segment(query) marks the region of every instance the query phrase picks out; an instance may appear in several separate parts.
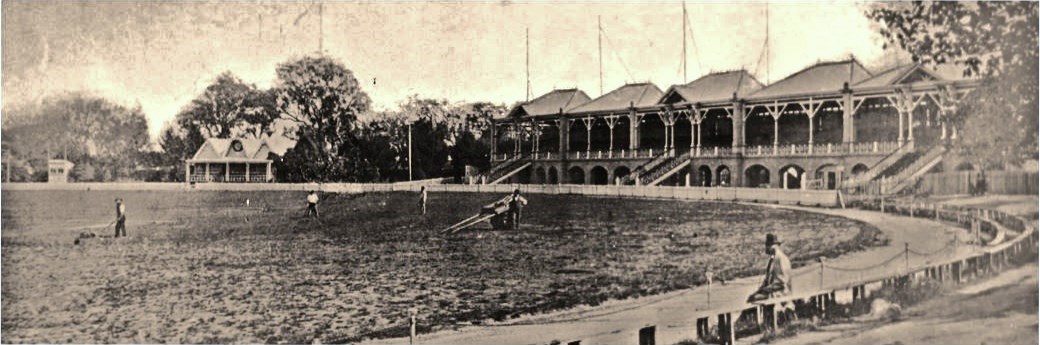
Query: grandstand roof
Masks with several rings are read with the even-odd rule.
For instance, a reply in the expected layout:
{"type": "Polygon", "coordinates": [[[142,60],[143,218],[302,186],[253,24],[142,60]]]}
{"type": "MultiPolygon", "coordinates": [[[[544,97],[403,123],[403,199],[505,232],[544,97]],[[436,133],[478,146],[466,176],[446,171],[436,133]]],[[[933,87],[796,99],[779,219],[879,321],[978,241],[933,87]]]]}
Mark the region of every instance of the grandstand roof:
{"type": "Polygon", "coordinates": [[[587,94],[580,90],[576,89],[560,89],[554,90],[530,101],[522,104],[514,108],[509,114],[510,117],[523,116],[536,116],[558,114],[562,108],[565,113],[591,100],[587,94]]]}
{"type": "Polygon", "coordinates": [[[855,87],[862,88],[889,86],[900,84],[906,84],[923,81],[928,81],[945,80],[936,73],[924,67],[920,64],[907,64],[891,68],[879,73],[872,77],[855,84],[855,87]]]}
{"type": "Polygon", "coordinates": [[[717,72],[709,74],[683,85],[674,85],[668,89],[660,100],[660,103],[694,102],[717,101],[731,99],[735,93],[739,97],[743,97],[762,88],[762,84],[744,69],[740,70],[717,72]]]}
{"type": "Polygon", "coordinates": [[[664,93],[657,86],[651,83],[637,83],[635,84],[627,84],[620,87],[567,112],[570,113],[582,113],[625,109],[631,106],[638,107],[655,105],[664,93]]]}
{"type": "Polygon", "coordinates": [[[873,76],[863,65],[853,58],[847,60],[831,62],[821,62],[808,67],[781,80],[773,83],[750,95],[754,98],[763,98],[800,95],[805,94],[841,90],[847,81],[850,86],[873,77],[873,76]]]}

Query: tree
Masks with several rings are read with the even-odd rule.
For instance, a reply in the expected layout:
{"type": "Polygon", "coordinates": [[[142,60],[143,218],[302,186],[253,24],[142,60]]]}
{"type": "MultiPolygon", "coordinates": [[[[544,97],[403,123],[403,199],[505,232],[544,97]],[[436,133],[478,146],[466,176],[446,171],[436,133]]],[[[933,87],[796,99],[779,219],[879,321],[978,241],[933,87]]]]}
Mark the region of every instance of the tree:
{"type": "Polygon", "coordinates": [[[5,149],[14,161],[27,162],[29,167],[22,170],[30,176],[11,177],[15,179],[39,181],[45,179],[48,159],[63,157],[82,167],[69,173],[73,180],[84,181],[106,181],[130,177],[130,173],[139,163],[140,154],[148,148],[147,121],[139,106],[128,108],[99,97],[77,93],[46,98],[38,104],[25,104],[13,107],[5,111],[2,133],[5,149]]]}
{"type": "Polygon", "coordinates": [[[195,99],[177,115],[177,123],[189,132],[199,132],[203,138],[227,138],[251,135],[258,138],[265,134],[270,134],[271,126],[277,116],[274,101],[274,95],[270,92],[258,90],[254,85],[245,83],[229,72],[224,72],[195,99]]]}
{"type": "Polygon", "coordinates": [[[316,56],[297,59],[280,64],[276,69],[277,79],[273,92],[277,110],[296,125],[294,136],[297,141],[297,146],[288,151],[278,165],[279,169],[298,169],[284,164],[303,161],[308,162],[307,167],[299,167],[298,175],[292,175],[294,181],[363,181],[371,177],[371,171],[361,155],[358,136],[358,116],[369,110],[370,101],[351,71],[347,69],[339,62],[327,56],[316,56]]]}
{"type": "Polygon", "coordinates": [[[867,16],[882,25],[881,34],[888,40],[910,53],[913,59],[926,65],[951,64],[961,65],[965,76],[982,78],[982,84],[971,94],[948,120],[959,129],[958,140],[952,144],[959,153],[984,167],[993,167],[1037,156],[1038,62],[1037,52],[1038,6],[1036,2],[927,2],[897,3],[879,3],[867,11],[867,16]]]}

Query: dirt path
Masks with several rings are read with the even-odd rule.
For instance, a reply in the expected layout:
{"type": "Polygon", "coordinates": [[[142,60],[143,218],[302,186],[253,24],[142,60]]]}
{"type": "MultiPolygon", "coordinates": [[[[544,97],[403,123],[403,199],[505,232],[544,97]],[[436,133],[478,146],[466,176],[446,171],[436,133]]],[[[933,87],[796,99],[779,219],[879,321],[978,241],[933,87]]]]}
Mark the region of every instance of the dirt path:
{"type": "Polygon", "coordinates": [[[904,320],[890,323],[874,322],[863,322],[825,326],[819,330],[780,340],[773,344],[828,344],[833,345],[856,344],[891,344],[895,343],[918,344],[1035,344],[1038,338],[1037,307],[1038,299],[1036,290],[1038,265],[1034,263],[1004,272],[993,278],[963,287],[955,291],[904,310],[904,320]]]}
{"type": "MultiPolygon", "coordinates": [[[[702,286],[655,296],[606,303],[596,307],[583,307],[513,321],[507,324],[480,326],[465,326],[455,330],[418,335],[417,343],[458,344],[544,344],[556,339],[563,342],[579,340],[584,344],[601,344],[638,343],[637,329],[647,325],[657,325],[657,343],[670,344],[686,339],[696,339],[694,318],[700,311],[729,306],[738,306],[755,288],[761,277],[754,277],[727,282],[725,286],[712,286],[710,307],[708,300],[708,287],[702,286]]],[[[867,270],[851,271],[825,270],[822,286],[840,285],[855,280],[886,275],[904,270],[907,265],[911,267],[973,251],[973,247],[955,241],[958,237],[965,238],[965,231],[924,219],[915,219],[859,210],[796,208],[802,210],[846,217],[875,225],[891,239],[890,244],[827,260],[828,265],[846,268],[861,268],[889,261],[884,265],[867,270]],[[923,253],[939,252],[930,256],[911,255],[908,261],[903,258],[889,260],[903,255],[905,242],[911,250],[923,253]]],[[[800,287],[821,287],[820,269],[816,266],[808,266],[794,270],[793,285],[796,293],[800,287]]],[[[408,339],[382,339],[372,343],[404,343],[408,339]]]]}

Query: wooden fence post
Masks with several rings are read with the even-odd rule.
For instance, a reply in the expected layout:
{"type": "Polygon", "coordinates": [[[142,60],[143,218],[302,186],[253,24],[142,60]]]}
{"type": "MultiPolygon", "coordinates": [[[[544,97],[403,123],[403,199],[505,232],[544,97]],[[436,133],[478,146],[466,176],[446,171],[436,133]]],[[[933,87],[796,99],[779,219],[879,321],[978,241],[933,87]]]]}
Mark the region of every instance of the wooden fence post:
{"type": "Polygon", "coordinates": [[[655,339],[656,327],[652,325],[643,328],[639,330],[639,345],[655,345],[655,339]]]}

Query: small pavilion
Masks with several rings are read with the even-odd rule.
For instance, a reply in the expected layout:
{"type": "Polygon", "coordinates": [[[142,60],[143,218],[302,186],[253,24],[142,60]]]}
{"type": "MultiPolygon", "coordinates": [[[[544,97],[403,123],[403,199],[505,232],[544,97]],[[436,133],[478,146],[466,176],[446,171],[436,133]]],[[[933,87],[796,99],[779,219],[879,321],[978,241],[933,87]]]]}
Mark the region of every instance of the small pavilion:
{"type": "Polygon", "coordinates": [[[273,181],[272,167],[272,160],[268,158],[271,148],[265,139],[240,138],[236,139],[209,138],[199,149],[193,157],[185,161],[186,166],[185,173],[187,182],[210,182],[253,183],[273,181]]]}
{"type": "Polygon", "coordinates": [[[67,160],[61,159],[50,159],[48,162],[48,183],[67,183],[69,174],[75,165],[75,164],[67,160]]]}

